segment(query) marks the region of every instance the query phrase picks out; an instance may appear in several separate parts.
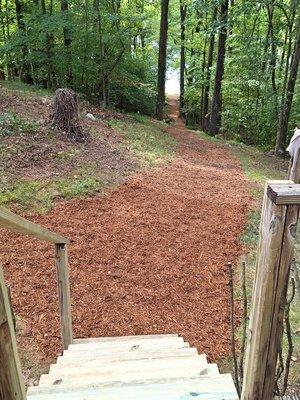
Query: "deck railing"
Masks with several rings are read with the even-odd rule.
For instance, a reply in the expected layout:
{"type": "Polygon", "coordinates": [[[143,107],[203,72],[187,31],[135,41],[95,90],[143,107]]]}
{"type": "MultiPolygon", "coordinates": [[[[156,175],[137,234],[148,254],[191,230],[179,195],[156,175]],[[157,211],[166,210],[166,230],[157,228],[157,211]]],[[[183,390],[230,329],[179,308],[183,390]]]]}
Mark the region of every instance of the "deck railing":
{"type": "Polygon", "coordinates": [[[52,243],[55,245],[55,256],[57,273],[59,304],[61,328],[62,346],[64,350],[73,342],[72,332],[72,321],[71,316],[70,293],[69,275],[68,260],[67,245],[70,241],[68,239],[41,226],[38,224],[33,223],[1,206],[0,208],[0,227],[2,227],[16,232],[29,235],[34,237],[37,239],[52,243]]]}

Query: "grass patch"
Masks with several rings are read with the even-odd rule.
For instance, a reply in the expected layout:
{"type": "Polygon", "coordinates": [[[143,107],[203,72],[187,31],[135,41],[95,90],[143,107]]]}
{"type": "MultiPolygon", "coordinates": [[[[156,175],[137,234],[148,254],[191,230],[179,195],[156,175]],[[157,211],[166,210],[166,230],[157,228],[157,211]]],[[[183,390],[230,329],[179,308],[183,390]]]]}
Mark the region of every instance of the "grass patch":
{"type": "Polygon", "coordinates": [[[130,149],[142,162],[146,166],[153,166],[163,160],[167,161],[172,159],[176,146],[176,141],[168,133],[164,131],[165,125],[164,123],[160,124],[155,124],[147,117],[134,114],[134,122],[130,123],[117,120],[113,120],[109,122],[109,126],[110,126],[123,134],[125,139],[122,145],[130,149]]]}
{"type": "Polygon", "coordinates": [[[45,213],[53,207],[54,201],[60,198],[69,199],[80,196],[92,195],[100,191],[108,185],[108,180],[100,177],[93,177],[85,175],[86,176],[76,176],[48,182],[19,180],[13,183],[4,183],[0,184],[0,205],[7,206],[11,204],[16,205],[23,210],[30,210],[39,213],[45,213]]]}
{"type": "Polygon", "coordinates": [[[42,96],[49,96],[53,94],[53,91],[43,88],[39,86],[26,84],[20,81],[16,80],[12,81],[1,81],[0,86],[7,89],[18,92],[20,93],[17,93],[23,95],[27,93],[30,94],[36,94],[42,96]]]}
{"type": "Polygon", "coordinates": [[[0,136],[22,135],[26,133],[33,133],[37,130],[37,125],[34,123],[19,117],[15,114],[11,113],[5,113],[1,115],[0,116],[0,136]]]}

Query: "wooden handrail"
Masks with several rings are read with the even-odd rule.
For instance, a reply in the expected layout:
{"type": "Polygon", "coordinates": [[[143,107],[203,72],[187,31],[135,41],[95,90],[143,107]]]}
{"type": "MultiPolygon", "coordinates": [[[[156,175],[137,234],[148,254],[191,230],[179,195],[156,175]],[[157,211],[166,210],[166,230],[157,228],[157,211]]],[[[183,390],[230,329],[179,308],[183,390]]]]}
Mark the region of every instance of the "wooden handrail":
{"type": "Polygon", "coordinates": [[[55,254],[57,273],[60,316],[61,325],[62,345],[64,350],[68,348],[69,344],[73,342],[72,331],[71,304],[70,295],[69,273],[68,262],[67,245],[70,241],[68,239],[45,228],[38,224],[33,223],[1,206],[0,208],[0,226],[7,229],[15,231],[19,233],[30,235],[40,240],[43,240],[55,244],[55,254]]]}
{"type": "Polygon", "coordinates": [[[27,234],[33,236],[38,239],[42,240],[56,244],[65,244],[70,243],[68,239],[45,228],[37,224],[33,223],[3,207],[0,207],[0,226],[20,233],[27,234]]]}
{"type": "Polygon", "coordinates": [[[24,381],[22,376],[20,362],[18,353],[13,321],[7,288],[4,282],[4,278],[1,266],[0,267],[0,361],[0,396],[4,399],[25,400],[26,398],[24,381]]]}

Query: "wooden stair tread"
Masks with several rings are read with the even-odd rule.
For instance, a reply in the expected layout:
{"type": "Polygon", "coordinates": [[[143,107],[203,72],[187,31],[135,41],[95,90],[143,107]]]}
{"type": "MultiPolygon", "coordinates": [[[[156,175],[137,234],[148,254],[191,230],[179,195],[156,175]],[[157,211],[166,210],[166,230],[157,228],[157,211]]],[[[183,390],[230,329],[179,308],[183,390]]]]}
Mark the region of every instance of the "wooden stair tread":
{"type": "Polygon", "coordinates": [[[140,369],[171,368],[177,365],[181,365],[197,364],[207,366],[207,360],[205,355],[187,355],[189,356],[181,357],[173,356],[160,358],[129,360],[117,360],[107,363],[97,360],[93,363],[87,363],[83,359],[81,366],[76,367],[62,364],[52,364],[48,375],[60,373],[65,375],[69,375],[73,373],[80,374],[87,372],[101,373],[110,370],[119,371],[123,370],[128,371],[132,371],[140,369]]]}
{"type": "Polygon", "coordinates": [[[130,399],[135,400],[141,399],[166,400],[187,400],[195,398],[202,400],[238,400],[232,378],[228,373],[223,375],[207,376],[204,375],[196,378],[185,379],[149,380],[127,384],[116,382],[107,387],[94,385],[75,388],[73,387],[61,387],[58,385],[51,387],[33,387],[28,390],[28,400],[72,400],[126,400],[130,399]]]}
{"type": "Polygon", "coordinates": [[[187,363],[191,361],[197,360],[203,364],[207,366],[207,360],[205,355],[191,354],[193,355],[186,355],[183,357],[181,356],[171,355],[168,357],[142,358],[142,359],[116,360],[109,360],[109,362],[103,362],[102,358],[90,361],[82,360],[81,364],[66,364],[62,363],[58,364],[52,364],[50,368],[49,374],[60,371],[76,371],[76,373],[80,373],[80,371],[90,370],[91,368],[95,370],[99,373],[104,370],[111,369],[121,369],[119,368],[130,370],[149,365],[154,367],[156,365],[161,364],[165,365],[175,363],[179,364],[180,362],[187,363]]]}
{"type": "Polygon", "coordinates": [[[154,348],[167,347],[171,348],[184,345],[184,341],[182,337],[164,337],[166,338],[154,339],[142,339],[126,341],[99,342],[93,342],[73,344],[69,345],[67,352],[76,352],[91,351],[89,350],[96,351],[106,350],[108,349],[111,351],[118,351],[124,349],[128,349],[143,348],[147,349],[154,348]]]}
{"type": "Polygon", "coordinates": [[[82,365],[83,362],[91,363],[95,361],[99,361],[107,363],[112,361],[123,360],[153,359],[158,358],[170,357],[174,356],[183,357],[193,355],[197,355],[198,353],[196,348],[185,347],[181,348],[177,348],[173,349],[165,348],[155,349],[151,349],[143,351],[132,351],[112,353],[113,352],[96,353],[95,355],[93,352],[85,353],[84,355],[76,353],[65,353],[64,355],[57,358],[57,364],[62,365],[82,365]]]}
{"type": "Polygon", "coordinates": [[[121,342],[125,342],[141,340],[151,340],[155,339],[160,340],[158,339],[173,338],[177,338],[180,336],[177,334],[156,334],[154,335],[146,335],[118,336],[112,337],[90,338],[82,338],[74,339],[74,344],[98,343],[102,343],[117,342],[115,341],[121,342]]]}
{"type": "Polygon", "coordinates": [[[46,375],[42,375],[40,381],[40,386],[48,385],[52,385],[59,381],[62,386],[71,382],[75,385],[77,385],[83,382],[97,382],[97,383],[117,380],[128,381],[136,379],[150,379],[159,378],[160,376],[167,377],[195,377],[207,373],[207,363],[197,359],[198,360],[189,360],[185,362],[179,359],[179,362],[173,361],[173,365],[168,361],[164,363],[162,362],[145,364],[147,363],[137,363],[133,370],[127,368],[123,366],[118,367],[112,367],[112,369],[100,370],[75,370],[77,369],[56,372],[52,372],[46,375]]]}

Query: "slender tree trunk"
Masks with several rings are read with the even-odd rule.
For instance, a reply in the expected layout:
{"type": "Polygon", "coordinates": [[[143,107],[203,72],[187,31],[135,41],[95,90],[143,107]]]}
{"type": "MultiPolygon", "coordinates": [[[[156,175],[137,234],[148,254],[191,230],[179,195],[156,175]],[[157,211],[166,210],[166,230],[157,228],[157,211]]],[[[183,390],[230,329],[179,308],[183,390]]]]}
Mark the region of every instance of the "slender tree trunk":
{"type": "Polygon", "coordinates": [[[298,26],[298,31],[293,54],[290,69],[290,73],[287,84],[286,95],[282,105],[279,117],[279,121],[277,133],[275,152],[278,156],[284,154],[285,149],[288,126],[289,120],[292,104],[299,65],[300,59],[300,26],[298,26]]]}
{"type": "MultiPolygon", "coordinates": [[[[207,37],[205,37],[204,44],[203,52],[203,56],[201,66],[201,78],[202,82],[201,87],[200,106],[200,115],[198,123],[202,124],[201,123],[201,122],[203,119],[203,105],[204,99],[205,81],[205,74],[207,50],[207,37]]],[[[206,21],[207,23],[207,19],[206,17],[206,21]]]]}
{"type": "MultiPolygon", "coordinates": [[[[55,87],[54,82],[54,76],[53,57],[53,53],[54,39],[53,34],[49,33],[46,27],[46,34],[45,32],[46,38],[44,54],[45,52],[45,68],[47,72],[46,81],[43,85],[48,88],[53,88],[55,87]]],[[[41,0],[41,9],[42,13],[46,18],[47,14],[46,5],[45,0],[41,0]]],[[[52,15],[52,11],[53,5],[52,0],[50,2],[49,13],[50,17],[52,15]]]]}
{"type": "Polygon", "coordinates": [[[169,0],[161,0],[161,15],[160,28],[159,49],[158,64],[157,87],[156,115],[157,120],[162,120],[164,117],[165,90],[166,70],[167,47],[168,25],[168,18],[169,0]]]}
{"type": "Polygon", "coordinates": [[[275,118],[278,119],[278,100],[276,80],[276,69],[277,59],[276,55],[277,51],[275,39],[273,22],[275,2],[276,1],[272,0],[272,2],[267,5],[268,23],[269,27],[270,43],[271,52],[269,64],[270,70],[271,81],[273,93],[274,103],[275,118]]]}
{"type": "Polygon", "coordinates": [[[30,68],[30,64],[27,59],[28,57],[29,52],[28,47],[25,40],[26,36],[26,28],[25,23],[23,17],[23,11],[22,4],[20,0],[15,0],[15,5],[16,17],[18,29],[23,37],[22,52],[22,57],[23,61],[20,72],[20,79],[24,82],[29,84],[33,84],[33,80],[30,68]]]}
{"type": "Polygon", "coordinates": [[[180,10],[181,32],[181,39],[180,60],[180,107],[179,114],[181,118],[183,115],[184,104],[185,84],[185,63],[186,65],[185,56],[185,27],[186,19],[187,7],[184,3],[184,0],[180,0],[180,10]]]}
{"type": "Polygon", "coordinates": [[[72,37],[71,30],[68,25],[69,23],[69,1],[67,0],[61,0],[61,12],[62,12],[65,23],[65,25],[63,29],[63,37],[64,45],[66,52],[66,70],[65,77],[67,86],[71,88],[73,87],[73,80],[72,59],[72,49],[71,51],[72,43],[72,37]]]}
{"type": "Polygon", "coordinates": [[[221,23],[222,25],[220,29],[218,44],[218,53],[216,70],[214,92],[212,104],[212,109],[210,118],[210,122],[209,131],[212,135],[216,135],[219,131],[221,126],[222,98],[222,84],[224,72],[224,66],[226,50],[227,29],[228,13],[228,0],[223,0],[221,7],[221,23]]]}
{"type": "Polygon", "coordinates": [[[212,27],[213,29],[210,36],[209,49],[208,54],[208,58],[206,67],[205,82],[204,87],[203,104],[202,115],[203,117],[201,122],[202,124],[202,129],[207,130],[209,130],[207,126],[209,122],[208,114],[209,98],[210,85],[211,75],[211,69],[213,62],[214,47],[215,41],[214,25],[217,18],[217,15],[218,9],[216,6],[213,11],[212,18],[212,27]]]}

